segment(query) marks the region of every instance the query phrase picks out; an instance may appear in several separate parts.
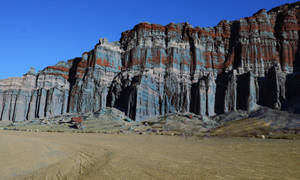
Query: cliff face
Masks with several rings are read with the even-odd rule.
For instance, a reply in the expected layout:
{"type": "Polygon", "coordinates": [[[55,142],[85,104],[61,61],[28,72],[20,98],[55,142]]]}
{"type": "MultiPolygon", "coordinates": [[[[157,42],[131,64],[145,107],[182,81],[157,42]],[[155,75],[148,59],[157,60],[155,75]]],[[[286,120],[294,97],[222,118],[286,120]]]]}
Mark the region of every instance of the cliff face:
{"type": "Polygon", "coordinates": [[[299,74],[300,64],[299,32],[300,14],[300,2],[288,4],[273,9],[268,12],[261,10],[249,17],[234,21],[222,21],[214,28],[194,28],[188,23],[161,25],[145,23],[138,24],[131,30],[123,32],[119,42],[108,43],[106,39],[101,39],[92,51],[84,53],[82,57],[64,62],[60,62],[54,66],[50,66],[37,73],[30,71],[21,78],[12,78],[0,81],[0,119],[18,121],[53,116],[71,112],[93,112],[101,110],[107,106],[117,108],[133,119],[140,120],[163,114],[175,112],[191,112],[205,116],[209,116],[239,109],[251,111],[260,105],[291,112],[300,113],[300,78],[299,74]]]}

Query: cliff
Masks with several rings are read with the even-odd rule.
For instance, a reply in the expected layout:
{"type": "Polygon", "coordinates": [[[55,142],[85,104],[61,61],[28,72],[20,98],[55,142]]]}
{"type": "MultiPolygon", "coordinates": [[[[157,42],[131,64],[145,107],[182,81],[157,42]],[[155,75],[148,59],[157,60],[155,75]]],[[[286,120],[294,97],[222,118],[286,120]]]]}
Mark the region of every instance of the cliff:
{"type": "Polygon", "coordinates": [[[300,114],[300,51],[299,44],[300,2],[292,3],[271,9],[268,13],[264,8],[252,16],[233,21],[221,21],[217,26],[210,28],[194,27],[188,23],[170,24],[164,26],[155,24],[143,23],[138,24],[131,30],[123,32],[119,42],[109,42],[102,38],[92,51],[83,53],[82,57],[73,59],[66,62],[60,62],[53,66],[49,66],[37,73],[31,70],[22,77],[0,80],[0,119],[18,121],[55,116],[67,113],[80,113],[100,111],[106,107],[115,107],[134,120],[143,120],[155,116],[178,112],[191,112],[204,116],[210,116],[236,110],[246,110],[251,111],[260,106],[265,106],[300,114]]]}

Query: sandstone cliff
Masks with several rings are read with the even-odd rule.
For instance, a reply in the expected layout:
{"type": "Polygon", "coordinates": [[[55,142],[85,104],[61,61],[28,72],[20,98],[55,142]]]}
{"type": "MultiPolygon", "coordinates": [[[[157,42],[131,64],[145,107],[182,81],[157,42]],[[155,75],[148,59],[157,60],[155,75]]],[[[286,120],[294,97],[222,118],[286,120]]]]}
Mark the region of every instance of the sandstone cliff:
{"type": "Polygon", "coordinates": [[[50,66],[37,73],[32,69],[21,78],[11,78],[0,81],[0,120],[8,120],[17,121],[54,116],[71,112],[82,113],[100,111],[106,107],[114,107],[122,111],[132,119],[141,120],[160,115],[177,112],[191,112],[204,116],[210,116],[240,109],[250,111],[255,110],[259,105],[300,114],[300,50],[299,46],[300,2],[274,8],[269,11],[262,9],[252,16],[233,21],[221,21],[217,26],[210,28],[194,27],[187,23],[176,24],[172,23],[165,26],[155,24],[143,23],[138,24],[131,30],[123,32],[120,41],[111,43],[102,38],[92,51],[83,53],[82,57],[58,63],[54,66],[50,66]]]}

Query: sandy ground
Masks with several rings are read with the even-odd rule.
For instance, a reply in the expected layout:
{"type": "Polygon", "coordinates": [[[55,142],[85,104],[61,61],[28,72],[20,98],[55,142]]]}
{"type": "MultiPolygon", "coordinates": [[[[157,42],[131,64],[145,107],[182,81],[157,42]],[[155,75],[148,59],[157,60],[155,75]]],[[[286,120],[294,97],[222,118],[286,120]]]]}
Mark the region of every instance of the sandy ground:
{"type": "Polygon", "coordinates": [[[198,179],[300,179],[300,140],[268,140],[244,138],[210,138],[202,139],[166,136],[146,135],[115,135],[91,134],[44,133],[5,131],[0,131],[0,179],[198,179]]]}

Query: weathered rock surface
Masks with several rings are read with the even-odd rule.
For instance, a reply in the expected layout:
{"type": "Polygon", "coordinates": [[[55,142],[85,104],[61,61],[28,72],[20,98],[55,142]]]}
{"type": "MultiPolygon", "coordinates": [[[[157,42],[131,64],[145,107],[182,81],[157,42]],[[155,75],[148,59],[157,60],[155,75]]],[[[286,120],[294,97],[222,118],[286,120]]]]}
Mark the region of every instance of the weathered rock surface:
{"type": "Polygon", "coordinates": [[[32,69],[21,78],[11,78],[3,80],[0,80],[0,116],[1,120],[23,121],[29,119],[40,118],[62,114],[67,112],[69,91],[70,85],[69,87],[68,76],[69,71],[68,67],[71,66],[71,63],[60,62],[55,66],[50,66],[46,68],[42,71],[37,74],[36,75],[33,69],[32,69]]]}
{"type": "Polygon", "coordinates": [[[208,28],[193,27],[187,23],[176,24],[172,23],[165,26],[155,24],[143,23],[138,24],[131,30],[123,32],[120,41],[111,43],[102,38],[92,51],[83,53],[82,57],[64,62],[60,62],[54,66],[50,66],[37,73],[32,69],[21,78],[11,78],[4,80],[0,80],[0,119],[5,120],[20,121],[31,119],[49,117],[67,113],[80,113],[95,112],[107,107],[113,107],[123,111],[126,115],[135,120],[143,120],[156,116],[179,112],[191,112],[203,116],[211,116],[231,111],[242,110],[251,111],[260,106],[267,106],[272,108],[296,113],[300,113],[300,75],[300,53],[299,44],[300,2],[274,8],[269,11],[262,9],[252,16],[233,21],[221,21],[216,27],[208,28]]]}

